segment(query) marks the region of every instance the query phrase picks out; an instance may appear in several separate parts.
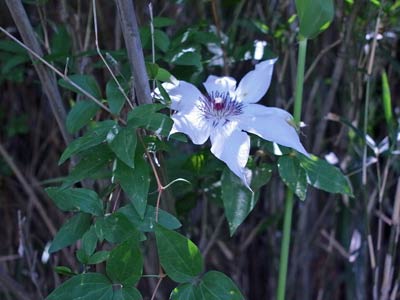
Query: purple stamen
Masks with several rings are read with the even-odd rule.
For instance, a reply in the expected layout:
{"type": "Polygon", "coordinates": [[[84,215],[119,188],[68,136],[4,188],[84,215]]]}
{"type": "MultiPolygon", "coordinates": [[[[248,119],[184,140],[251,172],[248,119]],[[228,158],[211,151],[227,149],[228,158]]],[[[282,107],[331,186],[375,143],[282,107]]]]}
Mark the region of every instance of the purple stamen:
{"type": "Polygon", "coordinates": [[[214,91],[209,94],[204,95],[200,100],[198,107],[203,113],[204,117],[208,120],[212,121],[213,126],[216,127],[221,121],[224,123],[228,122],[230,117],[235,116],[242,114],[243,103],[238,102],[227,92],[214,91]]]}

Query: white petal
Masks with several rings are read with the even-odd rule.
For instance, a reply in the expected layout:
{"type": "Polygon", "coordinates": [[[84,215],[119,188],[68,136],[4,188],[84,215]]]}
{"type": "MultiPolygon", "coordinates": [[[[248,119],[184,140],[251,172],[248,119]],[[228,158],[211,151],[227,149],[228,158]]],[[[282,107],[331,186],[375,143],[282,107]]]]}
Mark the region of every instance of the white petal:
{"type": "Polygon", "coordinates": [[[266,140],[288,147],[292,148],[301,153],[307,156],[310,156],[301,143],[297,132],[292,123],[292,116],[287,112],[281,109],[272,107],[267,107],[256,104],[249,104],[243,108],[243,114],[237,117],[240,128],[246,131],[257,135],[266,140]]]}
{"type": "Polygon", "coordinates": [[[171,117],[174,122],[173,126],[170,132],[170,135],[177,132],[181,132],[184,133],[190,137],[194,144],[201,144],[205,143],[210,135],[211,128],[211,124],[206,120],[199,109],[195,105],[190,112],[177,112],[171,117]]]}
{"type": "Polygon", "coordinates": [[[257,102],[264,96],[268,89],[270,85],[273,71],[274,64],[277,59],[270,59],[272,60],[267,60],[260,63],[255,66],[255,70],[251,71],[244,76],[240,82],[236,91],[236,99],[241,102],[248,103],[253,103],[257,102]]]}
{"type": "Polygon", "coordinates": [[[236,122],[228,122],[223,126],[219,126],[212,131],[210,137],[212,145],[211,152],[218,158],[226,163],[230,170],[240,178],[247,187],[249,187],[245,166],[249,157],[250,145],[250,140],[249,136],[238,128],[236,122]]]}
{"type": "Polygon", "coordinates": [[[162,85],[170,97],[171,101],[172,101],[171,105],[171,109],[182,111],[190,111],[195,104],[198,99],[202,97],[201,93],[195,86],[190,83],[183,81],[178,81],[177,84],[167,83],[163,83],[162,85]]]}
{"type": "Polygon", "coordinates": [[[219,77],[212,75],[211,74],[203,84],[205,87],[209,95],[210,93],[210,96],[212,92],[227,93],[232,93],[235,91],[236,85],[236,81],[234,78],[230,77],[219,77]]]}

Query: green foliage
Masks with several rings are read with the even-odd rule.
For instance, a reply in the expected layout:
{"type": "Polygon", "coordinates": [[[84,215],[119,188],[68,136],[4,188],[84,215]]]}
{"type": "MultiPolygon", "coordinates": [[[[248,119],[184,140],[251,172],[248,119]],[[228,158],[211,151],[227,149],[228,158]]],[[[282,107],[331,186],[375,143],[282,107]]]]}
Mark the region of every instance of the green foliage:
{"type": "Polygon", "coordinates": [[[120,243],[125,241],[129,239],[139,240],[139,233],[133,224],[128,220],[126,216],[118,212],[116,212],[103,218],[97,218],[95,225],[95,230],[98,237],[100,241],[105,240],[111,243],[120,243]]]}
{"type": "Polygon", "coordinates": [[[107,261],[106,270],[108,276],[114,283],[118,283],[124,286],[131,286],[137,283],[140,278],[141,278],[143,266],[143,260],[138,244],[137,240],[130,239],[118,245],[118,246],[111,251],[109,258],[107,261]]]}
{"type": "MultiPolygon", "coordinates": [[[[154,232],[156,223],[155,216],[156,210],[154,206],[148,205],[146,207],[145,213],[143,217],[144,218],[140,217],[137,211],[133,205],[129,204],[122,207],[117,211],[128,217],[127,218],[139,231],[144,232],[154,232]]],[[[158,210],[158,224],[168,229],[173,230],[181,227],[181,224],[177,218],[165,211],[160,208],[158,210]]]]}
{"type": "MultiPolygon", "coordinates": [[[[101,97],[101,91],[99,86],[97,82],[93,76],[89,75],[74,74],[69,76],[69,79],[74,83],[80,87],[94,97],[98,99],[102,98],[101,97]]],[[[59,79],[59,83],[61,86],[78,94],[81,94],[81,91],[67,81],[63,79],[59,79]]]]}
{"type": "Polygon", "coordinates": [[[334,6],[332,0],[297,0],[295,1],[299,19],[300,27],[300,36],[307,38],[312,38],[316,37],[319,33],[327,28],[332,21],[334,14],[334,6]]]}
{"type": "Polygon", "coordinates": [[[167,116],[163,114],[156,112],[166,107],[162,104],[148,104],[146,105],[142,105],[132,110],[128,115],[128,127],[133,128],[140,127],[152,131],[158,135],[167,136],[172,128],[172,120],[167,116]]]}
{"type": "Polygon", "coordinates": [[[103,215],[103,205],[101,200],[98,196],[97,193],[91,190],[83,188],[56,188],[52,187],[45,190],[49,196],[57,206],[60,209],[64,211],[80,211],[88,213],[94,215],[98,216],[103,215]]]}
{"type": "Polygon", "coordinates": [[[132,287],[114,286],[105,275],[97,273],[82,273],[84,274],[77,275],[68,280],[61,285],[48,296],[45,300],[69,300],[73,299],[92,300],[106,300],[110,299],[127,300],[141,300],[142,298],[140,294],[136,289],[132,287]]]}
{"type": "Polygon", "coordinates": [[[174,289],[170,297],[170,300],[239,300],[243,300],[244,298],[240,291],[229,277],[222,273],[214,271],[210,271],[205,274],[198,282],[187,283],[180,285],[174,289]]]}
{"type": "Polygon", "coordinates": [[[68,132],[75,133],[90,122],[90,121],[96,114],[99,109],[98,105],[90,101],[86,100],[81,100],[83,101],[78,102],[74,105],[70,111],[67,116],[66,125],[68,132]]]}
{"type": "Polygon", "coordinates": [[[83,213],[78,213],[66,222],[60,229],[54,238],[49,249],[49,253],[55,252],[74,243],[83,236],[85,232],[89,229],[91,221],[91,215],[83,213]]]}
{"type": "Polygon", "coordinates": [[[140,217],[143,218],[146,208],[149,189],[150,184],[150,180],[149,167],[139,151],[135,158],[135,169],[133,169],[128,166],[121,161],[117,161],[115,173],[116,180],[118,181],[134,207],[140,217]]]}
{"type": "MultiPolygon", "coordinates": [[[[110,110],[113,114],[118,115],[123,107],[125,103],[125,98],[123,94],[114,79],[110,79],[107,83],[106,88],[106,95],[107,101],[109,105],[110,110]]],[[[126,87],[124,90],[125,94],[126,92],[126,87]]]]}
{"type": "MultiPolygon", "coordinates": [[[[307,184],[329,192],[352,195],[352,190],[348,180],[339,169],[313,156],[309,159],[300,155],[294,155],[290,149],[283,149],[284,155],[275,160],[270,154],[252,155],[261,146],[255,142],[248,165],[252,180],[249,189],[204,147],[196,153],[190,144],[182,152],[177,141],[189,141],[178,134],[169,139],[169,134],[173,124],[169,111],[170,98],[160,83],[174,81],[173,75],[197,84],[207,76],[211,67],[218,73],[223,68],[214,60],[223,60],[228,65],[241,66],[243,59],[255,51],[255,41],[242,41],[236,46],[236,28],[225,33],[203,22],[172,30],[168,28],[176,23],[173,18],[154,17],[154,36],[148,25],[142,27],[140,32],[145,52],[147,73],[152,83],[157,86],[165,102],[136,106],[128,112],[127,100],[114,79],[102,78],[97,71],[104,67],[101,61],[93,64],[97,76],[75,74],[68,77],[89,94],[108,105],[112,115],[107,117],[97,104],[86,98],[85,94],[64,79],[59,80],[59,85],[83,98],[73,103],[66,120],[67,131],[78,137],[68,145],[60,157],[59,165],[71,159],[71,169],[60,187],[49,187],[45,191],[60,210],[76,213],[59,230],[49,249],[50,254],[80,241],[75,257],[82,266],[80,275],[66,267],[57,267],[56,272],[72,277],[59,286],[47,299],[89,299],[138,300],[143,298],[134,286],[142,277],[144,259],[142,252],[155,235],[157,251],[160,264],[169,278],[179,284],[170,295],[170,300],[239,300],[244,298],[234,282],[224,274],[216,271],[205,272],[203,259],[198,248],[190,239],[175,231],[187,222],[185,214],[195,207],[200,194],[206,203],[223,209],[232,236],[255,207],[259,199],[261,187],[269,182],[276,163],[281,179],[302,201],[306,198],[307,184]],[[161,202],[166,208],[155,207],[157,193],[162,193],[161,202]],[[189,180],[190,184],[179,182],[169,183],[175,178],[189,180]],[[154,61],[150,52],[153,38],[155,46],[154,61]],[[162,180],[163,188],[155,178],[154,172],[162,180]],[[105,87],[100,87],[96,79],[105,83],[105,87]],[[104,273],[89,273],[96,268],[104,273]],[[94,183],[90,179],[102,179],[94,183]]],[[[333,18],[333,1],[296,0],[301,38],[314,38],[329,25],[333,18]]],[[[8,78],[30,59],[15,43],[0,42],[1,79],[8,78]]],[[[45,57],[55,65],[64,63],[67,57],[76,58],[71,52],[72,46],[68,32],[64,26],[54,26],[50,41],[51,54],[45,57]]],[[[125,51],[104,52],[107,59],[116,71],[116,77],[126,95],[134,94],[125,51]]],[[[257,19],[237,20],[238,14],[233,21],[234,26],[263,35],[272,33],[269,25],[257,19]]],[[[273,34],[286,44],[288,26],[295,20],[293,16],[273,34]]],[[[388,105],[388,81],[383,77],[385,113],[388,105]]],[[[275,57],[271,48],[265,47],[263,58],[275,57]]],[[[94,50],[79,54],[85,56],[94,55],[94,50]]],[[[76,67],[72,66],[73,73],[78,73],[76,67]]]]}
{"type": "Polygon", "coordinates": [[[199,275],[203,270],[203,259],[196,245],[191,241],[182,235],[174,231],[165,228],[157,224],[155,231],[160,262],[167,275],[173,280],[181,283],[190,281],[199,275]]]}
{"type": "Polygon", "coordinates": [[[289,155],[284,155],[279,158],[278,162],[278,166],[279,174],[283,181],[301,200],[305,200],[306,196],[307,188],[307,178],[305,170],[301,166],[299,161],[296,157],[289,155]]]}
{"type": "Polygon", "coordinates": [[[253,209],[258,199],[257,190],[262,186],[268,182],[271,176],[271,166],[267,165],[262,165],[262,166],[252,169],[252,177],[251,187],[253,191],[251,191],[245,187],[239,178],[226,168],[224,169],[221,180],[222,186],[221,193],[225,211],[225,215],[228,221],[231,235],[233,235],[236,230],[243,222],[248,215],[253,209]]]}
{"type": "Polygon", "coordinates": [[[137,140],[136,132],[134,129],[126,128],[120,128],[116,127],[108,133],[107,139],[109,146],[119,160],[120,160],[130,168],[135,168],[134,158],[135,160],[135,155],[137,140]]]}
{"type": "Polygon", "coordinates": [[[346,194],[351,196],[353,195],[352,188],[348,180],[338,168],[329,164],[329,163],[324,160],[320,159],[315,156],[312,156],[311,159],[304,157],[306,156],[299,155],[299,159],[301,167],[305,170],[307,177],[307,182],[314,187],[331,193],[337,193],[346,194]]]}
{"type": "Polygon", "coordinates": [[[115,126],[115,122],[110,120],[96,123],[94,127],[81,137],[78,138],[71,142],[64,151],[58,163],[61,164],[74,155],[94,147],[100,144],[106,140],[107,135],[111,129],[115,126]]]}

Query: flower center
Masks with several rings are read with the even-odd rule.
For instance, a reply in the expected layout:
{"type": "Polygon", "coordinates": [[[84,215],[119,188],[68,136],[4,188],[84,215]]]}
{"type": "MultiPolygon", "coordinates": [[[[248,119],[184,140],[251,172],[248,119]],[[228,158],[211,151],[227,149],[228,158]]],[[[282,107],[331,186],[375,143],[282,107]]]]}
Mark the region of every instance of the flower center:
{"type": "Polygon", "coordinates": [[[228,121],[230,117],[235,116],[242,114],[243,104],[238,102],[230,96],[228,92],[223,92],[215,91],[207,94],[200,98],[200,102],[198,107],[202,112],[204,117],[211,122],[214,127],[218,126],[222,121],[224,125],[228,121]]]}

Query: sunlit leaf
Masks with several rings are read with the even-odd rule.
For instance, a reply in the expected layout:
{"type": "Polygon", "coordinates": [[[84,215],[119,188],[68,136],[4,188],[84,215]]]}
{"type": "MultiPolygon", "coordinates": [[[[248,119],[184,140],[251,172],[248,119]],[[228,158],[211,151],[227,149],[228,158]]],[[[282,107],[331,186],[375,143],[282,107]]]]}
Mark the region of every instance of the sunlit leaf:
{"type": "Polygon", "coordinates": [[[170,300],[244,300],[243,296],[237,287],[231,279],[224,274],[220,272],[214,271],[210,271],[203,276],[199,282],[191,283],[187,283],[180,285],[174,289],[170,297],[170,300]]]}
{"type": "Polygon", "coordinates": [[[334,7],[333,0],[295,0],[297,10],[299,19],[300,27],[300,35],[306,38],[313,38],[328,27],[332,20],[334,16],[334,7]]]}
{"type": "Polygon", "coordinates": [[[352,196],[352,188],[347,177],[336,167],[321,159],[315,156],[308,158],[302,155],[298,155],[300,163],[306,172],[307,178],[308,183],[316,188],[332,193],[337,193],[346,194],[352,196]]]}
{"type": "Polygon", "coordinates": [[[177,232],[167,229],[159,225],[156,225],[155,235],[156,233],[157,246],[160,262],[167,275],[173,280],[180,283],[189,281],[200,274],[203,269],[203,259],[197,247],[193,242],[177,232]]]}
{"type": "Polygon", "coordinates": [[[284,155],[279,158],[278,163],[278,168],[280,176],[285,184],[302,200],[305,200],[306,196],[307,188],[307,178],[305,170],[300,166],[300,163],[297,158],[289,155],[284,155]]]}

